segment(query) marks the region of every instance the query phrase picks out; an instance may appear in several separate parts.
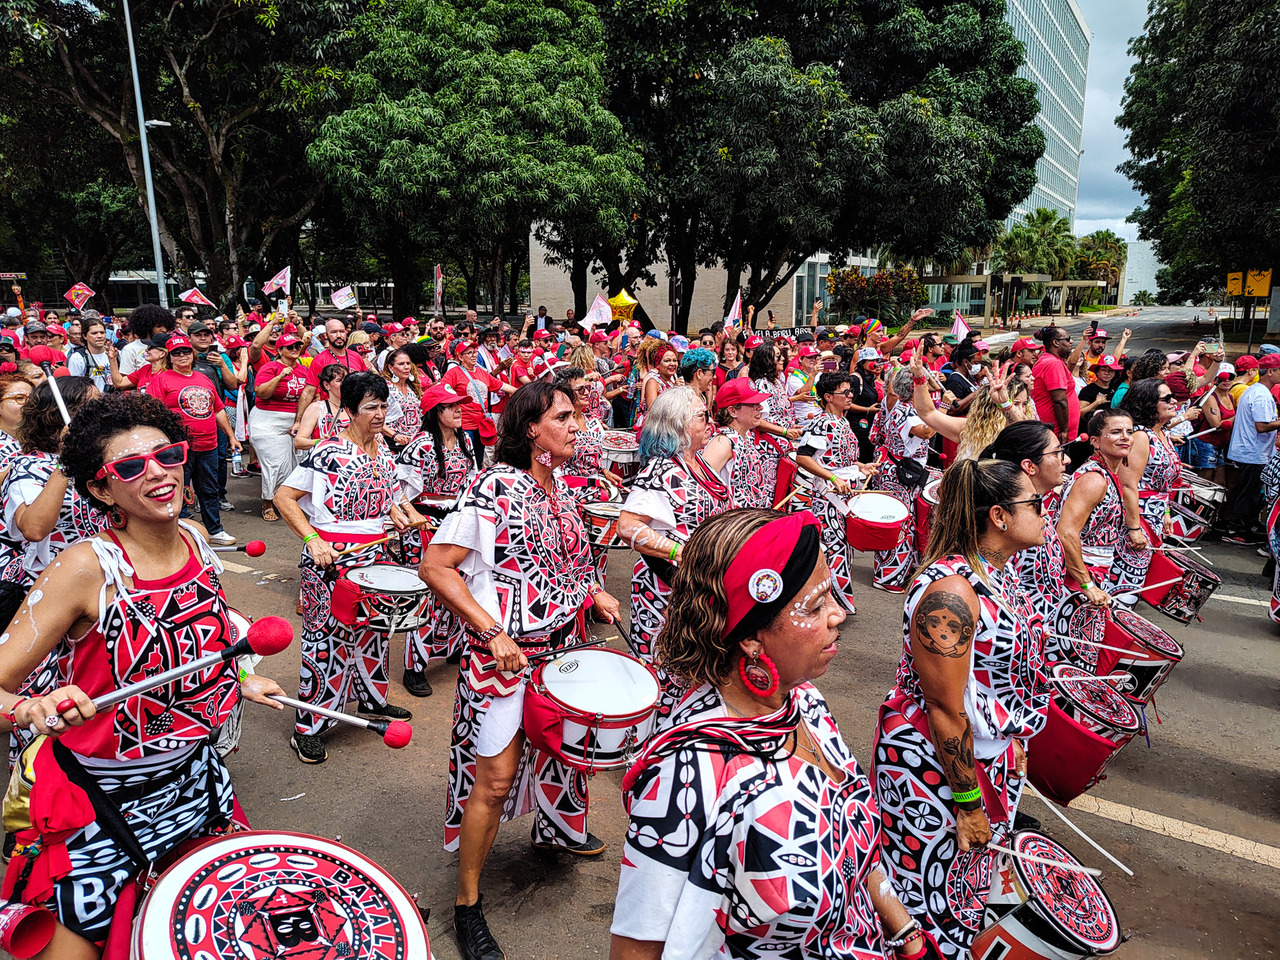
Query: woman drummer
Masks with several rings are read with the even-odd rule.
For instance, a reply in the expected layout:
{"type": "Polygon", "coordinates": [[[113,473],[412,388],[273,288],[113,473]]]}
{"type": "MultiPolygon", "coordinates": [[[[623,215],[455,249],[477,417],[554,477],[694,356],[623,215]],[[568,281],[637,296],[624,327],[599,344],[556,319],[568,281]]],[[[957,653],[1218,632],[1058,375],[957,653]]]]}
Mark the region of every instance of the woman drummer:
{"type": "Polygon", "coordinates": [[[852,388],[851,377],[846,373],[830,372],[819,376],[815,388],[822,405],[822,413],[811,421],[797,451],[797,466],[808,475],[812,510],[821,519],[823,543],[831,573],[833,596],[846,612],[856,613],[852,584],[852,568],[855,552],[848,541],[844,514],[825,496],[829,491],[844,499],[854,490],[849,478],[851,471],[858,470],[858,475],[875,470],[869,465],[859,465],[859,443],[846,417],[851,402],[852,388]]]}
{"type": "Polygon", "coordinates": [[[688,540],[658,644],[660,656],[692,691],[649,744],[622,783],[629,824],[613,921],[610,960],[656,960],[660,957],[803,958],[939,957],[895,894],[879,850],[880,821],[867,777],[843,740],[834,718],[813,681],[824,675],[836,653],[839,626],[847,616],[833,596],[816,517],[806,512],[789,515],[763,510],[734,510],[705,522],[688,540]]]}
{"type": "Polygon", "coordinates": [[[639,448],[640,468],[620,515],[618,529],[620,538],[641,555],[633,570],[628,643],[632,654],[649,664],[654,660],[654,642],[661,627],[670,593],[669,582],[680,560],[682,545],[702,522],[735,506],[730,489],[717,471],[723,464],[711,465],[701,456],[707,441],[707,411],[690,388],[682,386],[667,391],[653,405],[641,436],[639,448]]]}
{"type": "Polygon", "coordinates": [[[1040,496],[1019,464],[993,460],[960,460],[944,474],[932,521],[928,552],[905,600],[903,652],[894,689],[881,709],[875,748],[876,798],[884,823],[883,845],[907,909],[938,942],[947,956],[965,956],[981,924],[995,853],[982,849],[990,840],[1005,841],[1011,830],[1025,774],[1025,741],[1040,731],[1046,720],[1049,697],[1042,669],[1040,624],[1007,563],[1012,554],[1044,543],[1040,496]]]}
{"type": "Polygon", "coordinates": [[[773,507],[780,458],[790,447],[787,439],[800,437],[800,428],[786,429],[763,420],[764,405],[771,399],[769,395],[756,390],[748,379],[734,378],[717,391],[715,421],[720,430],[708,443],[708,456],[719,462],[728,461],[730,473],[727,485],[735,492],[735,501],[738,505],[756,508],[773,507]]]}
{"type": "MultiPolygon", "coordinates": [[[[1182,464],[1178,448],[1165,431],[1189,419],[1197,419],[1201,411],[1198,407],[1186,414],[1181,413],[1174,393],[1164,380],[1144,379],[1133,384],[1119,407],[1130,414],[1135,428],[1127,465],[1122,466],[1122,476],[1127,475],[1136,480],[1141,516],[1148,526],[1148,540],[1153,533],[1157,544],[1172,532],[1170,492],[1181,478],[1182,464]]],[[[1149,550],[1146,554],[1148,565],[1150,556],[1149,550]]]]}
{"type": "Polygon", "coordinates": [[[67,548],[36,583],[0,644],[0,714],[21,729],[34,725],[45,735],[25,750],[6,806],[6,826],[22,821],[4,889],[10,899],[49,905],[61,923],[43,957],[70,960],[98,957],[124,883],[185,840],[227,828],[233,809],[232,782],[209,737],[226,721],[240,697],[278,707],[268,696],[284,692],[272,679],[238,673],[231,663],[133,697],[99,714],[91,701],[124,685],[230,646],[233,641],[217,556],[179,516],[187,445],[181,421],[158,400],[132,393],[107,395],[84,404],[71,425],[60,460],[80,495],[111,518],[111,528],[67,548]],[[10,693],[64,637],[69,652],[64,663],[66,688],[28,700],[10,693]],[[111,811],[132,830],[143,859],[134,859],[105,812],[111,811]],[[82,786],[95,783],[105,796],[90,798],[82,786]]]}
{"type": "Polygon", "coordinates": [[[1132,449],[1134,432],[1131,414],[1117,408],[1096,411],[1089,419],[1088,434],[1094,455],[1065,480],[1057,529],[1071,588],[1078,587],[1096,608],[1108,605],[1112,597],[1120,603],[1134,597],[1141,588],[1150,562],[1146,539],[1141,528],[1127,521],[1125,494],[1119,474],[1132,449]]]}
{"type": "Polygon", "coordinates": [[[463,960],[500,960],[503,954],[486,923],[479,887],[480,874],[501,821],[537,810],[531,833],[534,846],[588,857],[602,853],[606,845],[588,832],[586,775],[529,746],[522,729],[526,655],[556,649],[584,640],[583,611],[591,606],[606,619],[616,620],[620,605],[596,582],[585,530],[566,487],[554,470],[572,457],[578,428],[568,388],[540,381],[526,385],[510,397],[499,426],[494,465],[482,471],[463,493],[457,509],[444,520],[425,553],[418,573],[463,623],[466,635],[454,714],[445,828],[445,849],[460,851],[454,921],[463,960]]]}
{"type": "MultiPolygon", "coordinates": [[[[302,539],[301,584],[303,627],[299,699],[339,711],[352,699],[358,700],[358,713],[377,719],[410,720],[409,710],[387,703],[389,635],[335,618],[333,607],[334,582],[348,570],[384,561],[385,552],[380,545],[388,519],[398,531],[423,520],[401,490],[394,458],[382,440],[388,397],[388,384],[378,374],[356,371],[342,380],[341,406],[351,419],[347,427],[334,437],[317,444],[281,486],[274,503],[290,528],[302,539]]],[[[303,763],[318,764],[327,760],[327,750],[319,735],[336,722],[299,710],[291,746],[303,763]]]]}
{"type": "MultiPolygon", "coordinates": [[[[443,519],[476,473],[475,462],[466,433],[462,429],[462,407],[477,404],[469,395],[457,393],[451,386],[441,383],[428,388],[422,398],[422,432],[396,456],[397,472],[404,493],[422,515],[438,521],[443,519]]],[[[463,640],[461,623],[446,606],[433,596],[426,611],[430,622],[406,635],[404,685],[409,694],[420,697],[431,696],[432,687],[424,672],[432,660],[446,658],[460,652],[463,640]]],[[[404,532],[402,563],[416,568],[421,560],[426,536],[418,527],[404,532]]]]}
{"type": "Polygon", "coordinates": [[[603,422],[588,411],[595,391],[583,369],[574,365],[558,369],[555,382],[569,390],[573,397],[575,421],[579,427],[575,440],[573,457],[557,468],[557,474],[568,482],[573,496],[580,503],[591,503],[611,499],[623,482],[622,478],[602,465],[603,439],[606,429],[603,422]]]}
{"type": "Polygon", "coordinates": [[[880,458],[885,466],[876,474],[875,487],[900,499],[907,507],[907,518],[900,532],[901,539],[895,549],[875,551],[873,586],[891,593],[903,593],[917,563],[915,535],[915,501],[927,476],[928,442],[936,432],[922,421],[911,402],[916,388],[927,382],[927,375],[915,375],[911,370],[898,370],[890,381],[891,392],[896,401],[879,426],[880,458]],[[917,464],[918,482],[911,484],[903,481],[903,464],[917,464]]]}
{"type": "Polygon", "coordinates": [[[418,373],[408,352],[402,347],[392,351],[388,356],[382,370],[382,375],[389,385],[388,412],[387,422],[383,429],[384,437],[391,441],[397,450],[402,448],[421,433],[422,425],[421,401],[424,389],[418,378],[418,373]]]}

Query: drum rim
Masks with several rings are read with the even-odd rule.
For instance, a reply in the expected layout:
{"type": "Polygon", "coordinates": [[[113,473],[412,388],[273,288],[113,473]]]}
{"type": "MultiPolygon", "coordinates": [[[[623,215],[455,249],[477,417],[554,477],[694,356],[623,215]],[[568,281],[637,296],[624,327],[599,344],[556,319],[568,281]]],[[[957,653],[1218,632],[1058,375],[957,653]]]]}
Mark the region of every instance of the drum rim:
{"type": "Polygon", "coordinates": [[[385,562],[378,562],[351,568],[344,573],[345,579],[352,580],[362,586],[366,586],[387,593],[408,595],[428,591],[429,587],[417,574],[412,568],[385,562]],[[393,590],[373,583],[363,584],[351,575],[371,570],[376,568],[391,569],[402,572],[418,580],[420,587],[407,590],[393,590]]]}
{"type": "Polygon", "coordinates": [[[1160,628],[1151,621],[1131,610],[1123,609],[1112,610],[1112,618],[1146,648],[1155,652],[1175,662],[1181,662],[1185,655],[1185,648],[1170,634],[1160,628]],[[1137,618],[1167,638],[1177,652],[1176,658],[1167,651],[1151,645],[1147,639],[1127,626],[1124,621],[1117,619],[1119,614],[1125,614],[1125,619],[1132,618],[1137,618]]]}
{"type": "Polygon", "coordinates": [[[649,665],[627,653],[605,647],[586,650],[576,650],[572,654],[606,653],[628,659],[641,667],[652,677],[657,689],[654,705],[626,714],[608,714],[588,713],[579,707],[568,703],[555,695],[542,681],[543,671],[558,660],[553,657],[541,662],[535,667],[528,684],[539,694],[573,717],[584,717],[594,721],[596,725],[608,727],[622,727],[631,726],[654,713],[661,698],[662,684],[657,672],[649,665]]]}
{"type": "Polygon", "coordinates": [[[612,520],[616,520],[620,515],[623,501],[598,501],[596,502],[585,503],[581,505],[583,512],[593,516],[606,517],[612,520]],[[615,513],[601,508],[614,508],[615,513]]]}
{"type": "MultiPolygon", "coordinates": [[[[1086,703],[1074,697],[1069,698],[1071,704],[1087,713],[1090,717],[1122,734],[1139,734],[1142,728],[1141,718],[1131,701],[1107,682],[1101,685],[1112,692],[1117,697],[1117,703],[1128,709],[1133,718],[1132,730],[1127,726],[1122,728],[1111,718],[1100,716],[1086,703]]],[[[1096,676],[1074,664],[1062,663],[1055,663],[1052,671],[1055,678],[1059,677],[1059,670],[1063,668],[1078,671],[1082,678],[1096,676]]],[[[1066,684],[1061,684],[1058,694],[1063,695],[1067,694],[1066,684]]]]}
{"type": "MultiPolygon", "coordinates": [[[[1107,946],[1082,940],[1077,933],[1067,928],[1038,898],[1034,898],[1042,916],[1049,920],[1052,926],[1072,941],[1091,950],[1090,956],[1100,955],[1114,951],[1120,944],[1121,930],[1118,916],[1114,906],[1102,885],[1092,876],[1082,873],[1078,876],[1093,886],[1101,896],[1108,909],[1112,922],[1114,944],[1107,946]]],[[[1015,833],[1010,844],[1011,848],[1022,853],[1020,845],[1025,838],[1034,837],[1048,842],[1066,854],[1074,864],[1081,863],[1065,846],[1043,833],[1032,829],[1024,829],[1015,833]]],[[[1029,869],[1048,870],[1048,866],[1023,861],[1021,857],[1010,857],[1014,862],[1014,868],[1025,889],[1031,894],[1032,887],[1028,879],[1029,869]]]]}
{"type": "MultiPolygon", "coordinates": [[[[433,956],[430,946],[429,934],[415,901],[404,886],[384,867],[367,855],[338,841],[296,831],[264,830],[245,830],[218,836],[212,836],[204,843],[175,860],[155,881],[141,901],[134,919],[131,937],[131,945],[139,942],[144,930],[144,921],[149,907],[159,907],[152,900],[152,894],[179,867],[198,854],[217,844],[243,838],[270,836],[297,838],[324,843],[355,855],[364,861],[373,864],[392,886],[387,892],[398,893],[405,901],[400,915],[405,919],[405,926],[421,932],[427,960],[433,956]]],[[[172,924],[172,911],[169,911],[161,927],[168,933],[172,924]]],[[[184,887],[180,887],[176,894],[180,895],[184,887]]],[[[175,896],[172,902],[176,903],[179,897],[175,896]]]]}
{"type": "Polygon", "coordinates": [[[903,524],[910,516],[910,506],[899,497],[887,491],[868,490],[859,492],[850,499],[848,519],[883,527],[903,524]],[[862,497],[886,498],[897,503],[903,512],[901,517],[895,520],[875,520],[867,518],[855,513],[857,503],[862,497]]]}

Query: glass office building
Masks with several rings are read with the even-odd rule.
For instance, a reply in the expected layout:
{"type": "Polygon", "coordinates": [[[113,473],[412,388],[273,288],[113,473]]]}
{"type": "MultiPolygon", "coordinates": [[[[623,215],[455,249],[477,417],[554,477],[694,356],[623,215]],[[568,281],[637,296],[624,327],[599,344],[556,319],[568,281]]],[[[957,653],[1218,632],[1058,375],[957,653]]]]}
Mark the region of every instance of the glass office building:
{"type": "Polygon", "coordinates": [[[1036,166],[1037,183],[1029,196],[1016,206],[1008,224],[1021,221],[1026,213],[1041,207],[1050,208],[1069,218],[1074,229],[1090,36],[1087,24],[1075,0],[1006,0],[1006,19],[1025,48],[1025,61],[1018,74],[1036,83],[1039,93],[1040,112],[1036,120],[1046,137],[1046,150],[1036,166]]]}

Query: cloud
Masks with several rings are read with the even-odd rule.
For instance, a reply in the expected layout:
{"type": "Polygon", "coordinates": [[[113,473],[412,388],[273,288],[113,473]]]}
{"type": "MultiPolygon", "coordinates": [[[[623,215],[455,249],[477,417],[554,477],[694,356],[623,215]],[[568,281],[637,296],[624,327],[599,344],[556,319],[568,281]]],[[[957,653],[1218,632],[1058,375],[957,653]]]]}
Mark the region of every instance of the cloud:
{"type": "MultiPolygon", "coordinates": [[[[1105,221],[1123,221],[1141,202],[1141,198],[1115,167],[1129,158],[1124,146],[1125,132],[1115,126],[1115,117],[1119,114],[1124,82],[1132,62],[1127,51],[1130,38],[1143,33],[1146,14],[1145,5],[1134,0],[1077,0],[1091,31],[1090,56],[1086,90],[1079,189],[1077,207],[1077,233],[1082,234],[1099,227],[1084,228],[1085,224],[1109,225],[1105,221]]],[[[1128,231],[1110,227],[1123,236],[1132,236],[1133,227],[1122,224],[1128,231]]]]}

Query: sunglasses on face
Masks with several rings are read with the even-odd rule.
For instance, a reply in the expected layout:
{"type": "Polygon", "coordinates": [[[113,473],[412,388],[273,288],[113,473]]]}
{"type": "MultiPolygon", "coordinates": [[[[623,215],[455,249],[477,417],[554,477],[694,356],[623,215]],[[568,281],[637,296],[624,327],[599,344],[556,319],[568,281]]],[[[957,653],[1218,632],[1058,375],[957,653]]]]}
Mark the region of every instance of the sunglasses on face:
{"type": "Polygon", "coordinates": [[[181,466],[186,463],[188,451],[188,443],[183,441],[158,448],[147,454],[127,456],[107,463],[96,473],[95,479],[101,481],[109,474],[123,482],[132,482],[141,478],[146,471],[149,463],[153,461],[163,469],[181,466]]]}
{"type": "Polygon", "coordinates": [[[1173,394],[1162,394],[1157,397],[1158,402],[1173,402],[1175,398],[1173,394]]]}
{"type": "Polygon", "coordinates": [[[1030,504],[1038,517],[1042,515],[1043,504],[1041,497],[1037,496],[1030,498],[1006,502],[1001,505],[1007,508],[1011,508],[1021,504],[1030,504]]]}

